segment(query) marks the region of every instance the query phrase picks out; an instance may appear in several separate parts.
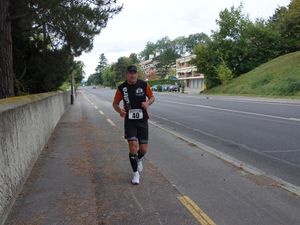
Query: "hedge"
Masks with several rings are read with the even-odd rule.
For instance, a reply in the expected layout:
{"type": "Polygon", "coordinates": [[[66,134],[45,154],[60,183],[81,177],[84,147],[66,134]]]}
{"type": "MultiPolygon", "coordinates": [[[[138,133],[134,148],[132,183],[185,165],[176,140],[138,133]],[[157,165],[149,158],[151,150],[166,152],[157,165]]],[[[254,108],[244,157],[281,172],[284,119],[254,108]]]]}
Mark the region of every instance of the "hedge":
{"type": "Polygon", "coordinates": [[[154,80],[148,81],[149,85],[152,87],[154,85],[162,85],[167,84],[174,85],[176,81],[174,80],[166,79],[164,80],[154,80]]]}

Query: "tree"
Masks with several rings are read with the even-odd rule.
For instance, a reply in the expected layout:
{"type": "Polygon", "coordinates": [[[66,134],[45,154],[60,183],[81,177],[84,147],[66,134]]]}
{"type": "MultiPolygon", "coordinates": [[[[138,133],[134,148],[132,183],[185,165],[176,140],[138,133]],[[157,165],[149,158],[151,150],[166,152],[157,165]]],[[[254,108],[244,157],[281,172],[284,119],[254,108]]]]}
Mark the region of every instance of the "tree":
{"type": "Polygon", "coordinates": [[[114,80],[115,74],[114,67],[112,66],[108,66],[103,69],[103,85],[106,86],[111,87],[115,87],[116,85],[115,81],[114,80]]]}
{"type": "Polygon", "coordinates": [[[185,38],[185,53],[187,52],[191,54],[196,45],[198,45],[204,43],[208,40],[209,37],[204,33],[195,33],[197,34],[192,34],[185,38]]]}
{"type": "MultiPolygon", "coordinates": [[[[11,0],[10,15],[12,23],[12,38],[14,46],[13,56],[16,63],[14,63],[15,79],[18,86],[17,90],[22,89],[32,93],[56,90],[69,75],[72,71],[72,65],[74,61],[74,57],[81,55],[82,52],[87,52],[91,50],[93,46],[93,40],[95,36],[100,33],[102,29],[106,27],[108,19],[119,12],[123,7],[117,6],[115,0],[83,0],[79,1],[59,0],[50,1],[44,0],[11,0]],[[49,81],[53,83],[44,83],[49,81]],[[47,66],[44,68],[40,65],[47,66]]],[[[4,58],[5,62],[9,60],[9,57],[4,58]]],[[[0,87],[4,86],[1,82],[0,87]]]]}
{"type": "Polygon", "coordinates": [[[218,76],[222,84],[226,84],[230,82],[234,77],[231,70],[229,69],[224,61],[225,60],[220,60],[222,61],[220,65],[218,66],[217,70],[218,76]]]}
{"type": "Polygon", "coordinates": [[[31,15],[33,19],[32,23],[41,27],[38,30],[39,33],[45,35],[51,44],[52,48],[57,49],[66,48],[72,56],[79,56],[84,51],[90,51],[93,46],[93,39],[95,35],[99,34],[104,27],[106,27],[108,19],[120,11],[123,8],[115,5],[116,0],[83,0],[79,1],[59,0],[52,1],[42,0],[26,0],[32,13],[31,15]]]}
{"type": "Polygon", "coordinates": [[[95,73],[93,74],[91,74],[88,78],[87,82],[86,80],[86,85],[90,86],[91,85],[98,85],[102,83],[103,83],[102,79],[100,80],[99,74],[95,73]]]}
{"type": "Polygon", "coordinates": [[[107,59],[103,53],[100,54],[102,55],[100,55],[98,64],[95,70],[96,70],[97,73],[101,73],[101,71],[106,65],[107,67],[107,59]]]}
{"type": "Polygon", "coordinates": [[[285,53],[292,52],[300,50],[300,0],[292,0],[289,6],[288,5],[288,10],[284,15],[281,22],[280,31],[284,41],[283,45],[285,52],[285,53]]]}
{"type": "Polygon", "coordinates": [[[187,46],[186,48],[187,42],[187,38],[186,38],[183,36],[175,38],[172,42],[172,47],[173,45],[172,49],[173,49],[180,55],[184,55],[187,51],[187,46]]]}
{"type": "Polygon", "coordinates": [[[158,62],[159,62],[156,67],[157,67],[158,75],[164,78],[167,74],[173,63],[174,65],[176,60],[176,59],[180,57],[180,56],[174,49],[170,48],[165,50],[158,56],[158,62]]]}
{"type": "Polygon", "coordinates": [[[117,60],[118,61],[111,66],[111,70],[114,71],[111,73],[115,86],[118,82],[123,81],[126,79],[127,71],[127,67],[132,64],[134,64],[137,66],[138,70],[138,73],[141,77],[141,70],[139,65],[138,62],[137,54],[133,53],[131,53],[129,57],[121,57],[117,60]]]}
{"type": "Polygon", "coordinates": [[[0,3],[0,59],[0,98],[4,98],[12,96],[14,96],[13,77],[13,67],[12,48],[11,25],[11,20],[9,12],[9,7],[10,1],[8,0],[1,0],[0,3]]]}
{"type": "Polygon", "coordinates": [[[247,16],[243,12],[243,4],[236,8],[232,6],[230,9],[225,9],[220,12],[219,17],[217,21],[218,29],[213,32],[212,38],[215,43],[217,49],[219,53],[233,73],[237,75],[241,74],[240,67],[240,63],[244,60],[243,55],[243,49],[245,46],[242,47],[237,45],[241,40],[241,36],[247,27],[251,22],[247,16]]]}
{"type": "Polygon", "coordinates": [[[288,52],[300,50],[300,0],[292,0],[288,7],[279,7],[268,21],[257,19],[253,23],[243,11],[243,4],[236,8],[225,9],[220,12],[217,22],[218,27],[209,39],[204,38],[205,42],[197,46],[194,50],[196,57],[193,61],[199,71],[205,74],[206,83],[206,87],[211,88],[222,83],[226,82],[232,78],[241,75],[274,58],[280,55],[288,52]]]}
{"type": "Polygon", "coordinates": [[[129,57],[130,61],[131,59],[131,64],[138,64],[140,62],[136,53],[131,53],[129,57]]]}
{"type": "Polygon", "coordinates": [[[70,57],[67,52],[63,51],[51,51],[50,50],[37,53],[33,54],[27,61],[27,70],[25,75],[23,79],[25,82],[25,91],[31,93],[36,93],[52,91],[57,90],[61,86],[64,81],[69,80],[70,75],[73,71],[74,61],[73,63],[73,58],[70,57]]]}
{"type": "Polygon", "coordinates": [[[139,57],[140,59],[144,60],[148,60],[150,56],[151,55],[155,54],[157,50],[157,47],[155,43],[151,42],[147,42],[147,43],[143,51],[140,52],[139,57]]]}
{"type": "Polygon", "coordinates": [[[242,33],[241,33],[239,41],[236,42],[236,51],[240,56],[240,61],[236,70],[237,75],[245,73],[270,60],[274,58],[279,55],[281,47],[281,39],[279,33],[271,29],[269,29],[263,20],[258,20],[254,23],[249,23],[242,33]]]}
{"type": "Polygon", "coordinates": [[[81,84],[83,79],[84,79],[85,72],[84,71],[84,63],[81,61],[75,61],[73,67],[73,71],[75,83],[76,87],[77,86],[81,84]]]}
{"type": "Polygon", "coordinates": [[[281,44],[279,33],[269,28],[264,20],[258,19],[254,22],[250,21],[247,15],[243,14],[243,5],[241,5],[237,8],[233,7],[226,9],[220,12],[219,19],[217,20],[218,28],[217,30],[213,32],[212,39],[214,43],[215,49],[235,76],[238,76],[247,72],[277,56],[280,52],[281,44]]]}
{"type": "Polygon", "coordinates": [[[187,53],[191,54],[193,50],[193,48],[197,45],[205,42],[208,37],[206,34],[202,33],[195,33],[197,34],[192,34],[187,37],[182,36],[180,37],[175,38],[174,40],[170,40],[167,36],[160,39],[156,41],[156,43],[151,42],[147,42],[146,46],[142,52],[140,52],[139,56],[141,60],[148,60],[150,55],[154,55],[159,58],[158,52],[160,55],[165,52],[169,52],[167,54],[171,52],[179,56],[183,56],[187,53]]]}
{"type": "Polygon", "coordinates": [[[221,56],[220,55],[216,49],[215,44],[213,41],[209,40],[204,44],[197,45],[194,49],[194,52],[196,56],[196,58],[192,59],[191,62],[192,64],[196,65],[198,71],[204,74],[205,74],[205,80],[206,88],[209,89],[213,87],[217,86],[221,84],[217,71],[217,68],[220,63],[221,56]]]}
{"type": "Polygon", "coordinates": [[[99,61],[97,66],[95,70],[95,74],[92,75],[97,76],[99,77],[94,80],[95,84],[103,84],[102,71],[107,65],[107,59],[103,53],[102,53],[99,58],[99,61]]]}

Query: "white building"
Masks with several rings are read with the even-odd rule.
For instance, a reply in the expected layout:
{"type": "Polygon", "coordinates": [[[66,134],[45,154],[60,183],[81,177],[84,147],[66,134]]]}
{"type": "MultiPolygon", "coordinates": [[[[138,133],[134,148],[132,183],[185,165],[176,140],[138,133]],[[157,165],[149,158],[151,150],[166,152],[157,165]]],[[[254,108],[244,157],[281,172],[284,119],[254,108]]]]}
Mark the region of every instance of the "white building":
{"type": "Polygon", "coordinates": [[[176,60],[176,76],[178,80],[184,81],[186,89],[187,88],[193,89],[197,89],[200,91],[204,90],[205,85],[204,80],[204,75],[198,72],[196,66],[191,65],[190,62],[192,59],[196,57],[196,55],[189,55],[183,57],[176,60]]]}

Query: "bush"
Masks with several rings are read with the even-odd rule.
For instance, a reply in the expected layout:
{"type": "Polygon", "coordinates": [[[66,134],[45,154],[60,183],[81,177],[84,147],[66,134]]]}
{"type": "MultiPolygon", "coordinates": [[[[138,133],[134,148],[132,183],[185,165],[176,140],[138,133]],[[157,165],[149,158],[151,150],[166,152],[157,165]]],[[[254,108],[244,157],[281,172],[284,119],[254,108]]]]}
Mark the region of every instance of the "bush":
{"type": "Polygon", "coordinates": [[[276,86],[277,92],[278,94],[284,96],[291,96],[295,94],[300,91],[300,81],[295,79],[296,78],[285,78],[282,83],[277,87],[276,86]]]}
{"type": "Polygon", "coordinates": [[[229,69],[224,61],[222,61],[222,63],[218,66],[217,71],[219,78],[220,79],[222,84],[228,84],[234,77],[234,76],[231,70],[229,69]]]}
{"type": "Polygon", "coordinates": [[[123,83],[124,83],[124,81],[120,81],[116,83],[116,87],[117,87],[123,83]]]}
{"type": "Polygon", "coordinates": [[[157,91],[160,92],[162,92],[162,86],[160,85],[157,86],[157,91]]]}
{"type": "Polygon", "coordinates": [[[154,80],[148,81],[149,85],[152,87],[154,85],[160,85],[167,84],[174,85],[176,81],[168,79],[163,79],[165,80],[154,80]]]}
{"type": "Polygon", "coordinates": [[[256,89],[255,88],[263,86],[271,82],[273,78],[271,75],[265,75],[267,76],[262,76],[258,79],[252,80],[251,84],[250,82],[250,86],[252,89],[256,89]]]}

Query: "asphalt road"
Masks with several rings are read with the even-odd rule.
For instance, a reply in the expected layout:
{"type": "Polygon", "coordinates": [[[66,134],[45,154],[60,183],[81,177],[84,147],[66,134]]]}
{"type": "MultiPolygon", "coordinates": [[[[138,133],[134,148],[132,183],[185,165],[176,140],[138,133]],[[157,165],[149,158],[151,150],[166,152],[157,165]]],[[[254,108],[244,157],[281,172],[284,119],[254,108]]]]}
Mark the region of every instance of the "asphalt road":
{"type": "MultiPolygon", "coordinates": [[[[200,222],[200,224],[219,225],[235,224],[242,225],[270,225],[300,224],[300,218],[299,214],[300,206],[300,197],[283,189],[278,182],[268,176],[250,173],[214,156],[208,152],[206,148],[199,147],[190,142],[185,140],[181,137],[186,137],[216,148],[219,151],[230,153],[240,160],[254,162],[250,165],[259,166],[263,169],[277,168],[269,172],[278,175],[289,175],[290,179],[297,181],[298,167],[281,159],[270,158],[259,152],[250,150],[243,142],[243,146],[236,147],[232,140],[228,143],[225,139],[226,135],[233,134],[235,129],[243,129],[243,122],[249,126],[254,123],[249,120],[258,117],[257,126],[261,125],[261,121],[271,122],[278,126],[273,120],[280,117],[282,124],[298,122],[294,119],[286,120],[280,116],[262,116],[260,111],[240,112],[248,103],[241,99],[235,99],[215,97],[212,99],[184,96],[173,94],[156,94],[157,100],[150,110],[151,116],[149,151],[144,162],[145,168],[142,175],[141,188],[145,185],[153,186],[158,184],[146,182],[148,175],[143,173],[151,166],[156,167],[156,175],[162,175],[179,194],[179,196],[188,196],[196,205],[192,206],[182,202],[185,207],[192,210],[191,214],[196,218],[205,218],[204,213],[214,222],[200,222]],[[234,101],[238,101],[236,108],[225,108],[228,102],[234,105],[234,101]],[[214,135],[208,133],[208,129],[211,129],[214,135]],[[182,136],[171,134],[171,132],[180,134],[182,136]],[[292,170],[293,174],[288,174],[288,170],[292,170]],[[224,131],[219,133],[220,128],[224,131]]],[[[112,101],[115,90],[99,88],[93,89],[88,87],[80,91],[90,105],[85,109],[94,108],[94,120],[101,127],[101,123],[97,121],[96,117],[105,117],[110,125],[117,128],[122,134],[123,128],[123,120],[112,108],[112,101]]],[[[140,199],[141,204],[148,204],[149,199],[140,199]]],[[[165,198],[160,198],[160,204],[164,204],[165,198]]],[[[235,132],[243,138],[243,132],[235,132]]],[[[111,155],[115,150],[112,143],[111,155]]],[[[250,135],[259,132],[257,128],[250,135]]],[[[127,155],[127,149],[124,147],[124,155],[127,155]]],[[[110,129],[105,131],[110,135],[110,129]]],[[[153,192],[153,198],[158,194],[153,192]]],[[[174,224],[167,221],[165,224],[174,224]]],[[[270,105],[268,102],[263,105],[270,105]]]]}
{"type": "MultiPolygon", "coordinates": [[[[300,103],[290,103],[271,101],[261,101],[257,99],[251,99],[222,97],[190,96],[178,94],[155,93],[156,97],[156,101],[150,110],[151,120],[171,130],[174,130],[184,136],[202,143],[259,169],[270,175],[274,176],[300,187],[300,103]]],[[[108,102],[112,102],[113,96],[115,91],[107,88],[101,88],[93,89],[88,87],[84,89],[99,99],[108,102]]]]}

